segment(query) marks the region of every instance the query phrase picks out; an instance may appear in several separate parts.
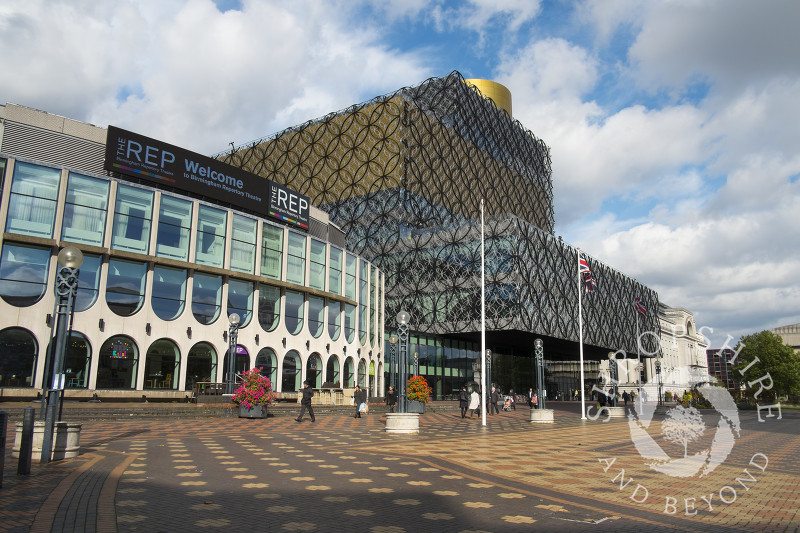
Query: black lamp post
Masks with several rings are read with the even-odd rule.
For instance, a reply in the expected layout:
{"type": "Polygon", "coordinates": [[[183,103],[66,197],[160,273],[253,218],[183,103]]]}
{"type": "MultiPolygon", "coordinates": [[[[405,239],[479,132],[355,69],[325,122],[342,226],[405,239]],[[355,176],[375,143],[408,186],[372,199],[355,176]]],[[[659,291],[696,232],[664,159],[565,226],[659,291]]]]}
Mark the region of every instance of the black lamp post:
{"type": "Polygon", "coordinates": [[[407,413],[407,406],[406,395],[408,367],[408,335],[410,316],[408,312],[404,311],[400,311],[396,316],[398,324],[399,336],[399,364],[398,375],[399,385],[398,389],[399,413],[407,413]]]}
{"type": "Polygon", "coordinates": [[[608,354],[609,362],[609,372],[611,384],[611,393],[612,395],[609,403],[613,407],[617,407],[617,396],[618,376],[618,372],[616,355],[613,351],[608,354]]]}
{"type": "Polygon", "coordinates": [[[658,384],[658,405],[661,406],[663,405],[662,394],[662,385],[661,366],[661,362],[659,357],[654,363],[655,367],[655,372],[657,376],[658,384]]]}
{"type": "Polygon", "coordinates": [[[50,388],[46,390],[46,401],[45,424],[43,429],[42,444],[40,463],[48,463],[51,459],[55,423],[57,415],[58,401],[64,389],[65,376],[63,372],[64,355],[67,342],[67,329],[69,317],[73,310],[78,284],[79,268],[83,261],[83,254],[77,247],[67,246],[59,252],[57,262],[60,267],[57,273],[55,288],[57,298],[54,327],[54,338],[52,354],[52,380],[50,388]]]}
{"type": "Polygon", "coordinates": [[[237,354],[236,355],[238,340],[238,332],[240,320],[240,316],[236,313],[232,313],[229,317],[229,333],[228,337],[229,341],[229,354],[226,384],[226,394],[233,394],[235,390],[236,358],[237,354]]]}
{"type": "Polygon", "coordinates": [[[397,366],[397,355],[396,351],[398,340],[397,335],[391,334],[389,338],[390,347],[389,358],[389,385],[393,386],[396,393],[398,391],[397,380],[396,378],[397,374],[396,364],[397,366]]]}
{"type": "Polygon", "coordinates": [[[546,409],[546,394],[544,388],[545,386],[544,373],[543,341],[538,338],[534,340],[537,375],[537,379],[538,409],[546,409]]]}

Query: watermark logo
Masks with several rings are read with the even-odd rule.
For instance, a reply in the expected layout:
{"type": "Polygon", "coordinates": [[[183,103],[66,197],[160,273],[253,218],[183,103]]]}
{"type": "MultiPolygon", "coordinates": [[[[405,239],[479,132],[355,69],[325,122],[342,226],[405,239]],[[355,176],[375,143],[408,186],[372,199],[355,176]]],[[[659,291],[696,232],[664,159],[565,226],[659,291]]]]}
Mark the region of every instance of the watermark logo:
{"type": "MultiPolygon", "coordinates": [[[[740,436],[741,428],[736,402],[727,390],[707,383],[701,383],[692,388],[698,392],[709,402],[717,417],[714,437],[709,447],[696,451],[690,446],[705,435],[707,428],[706,419],[709,415],[703,415],[696,407],[678,404],[666,410],[665,416],[660,425],[661,435],[665,441],[682,446],[683,456],[671,457],[651,435],[653,418],[657,408],[657,403],[640,401],[634,402],[633,411],[628,417],[631,438],[637,450],[651,469],[670,476],[683,478],[697,476],[702,477],[710,473],[726,459],[733,449],[736,437],[740,436]]],[[[644,387],[643,397],[648,394],[654,385],[649,384],[644,387]]]]}

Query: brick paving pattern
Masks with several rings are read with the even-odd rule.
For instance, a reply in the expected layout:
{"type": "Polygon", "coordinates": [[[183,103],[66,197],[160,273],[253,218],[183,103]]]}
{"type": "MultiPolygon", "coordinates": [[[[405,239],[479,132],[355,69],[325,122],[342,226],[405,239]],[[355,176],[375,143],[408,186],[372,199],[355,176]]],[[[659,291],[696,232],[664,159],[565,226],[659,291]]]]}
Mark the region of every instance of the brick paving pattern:
{"type": "MultiPolygon", "coordinates": [[[[577,404],[555,404],[555,424],[532,424],[526,408],[487,417],[486,428],[478,420],[461,419],[457,412],[440,411],[422,415],[420,435],[389,435],[384,430],[384,416],[372,413],[361,419],[333,414],[298,423],[288,416],[260,420],[223,418],[92,421],[83,425],[79,458],[33,466],[31,476],[18,477],[9,446],[0,498],[0,532],[59,531],[143,532],[262,531],[368,532],[372,533],[581,531],[592,532],[617,531],[721,531],[800,532],[800,414],[784,411],[782,419],[759,423],[754,412],[741,412],[742,430],[729,456],[706,477],[673,478],[648,468],[632,443],[627,420],[580,421],[577,404]]],[[[703,436],[711,443],[713,427],[703,436]]]]}

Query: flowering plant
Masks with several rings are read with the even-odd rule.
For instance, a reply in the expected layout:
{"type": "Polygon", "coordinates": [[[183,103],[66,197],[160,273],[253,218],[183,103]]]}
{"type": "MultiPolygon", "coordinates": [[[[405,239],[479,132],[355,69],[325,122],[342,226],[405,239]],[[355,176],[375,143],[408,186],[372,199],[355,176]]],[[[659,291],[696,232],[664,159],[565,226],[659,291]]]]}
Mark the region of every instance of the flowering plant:
{"type": "Polygon", "coordinates": [[[232,399],[235,403],[240,404],[249,409],[258,405],[270,405],[276,400],[277,396],[272,389],[271,382],[269,378],[261,374],[261,367],[257,367],[243,373],[243,380],[240,386],[234,392],[232,399]]]}
{"type": "Polygon", "coordinates": [[[415,401],[419,401],[424,403],[428,403],[432,391],[431,390],[424,377],[420,376],[415,376],[408,379],[406,393],[408,400],[415,401]]]}

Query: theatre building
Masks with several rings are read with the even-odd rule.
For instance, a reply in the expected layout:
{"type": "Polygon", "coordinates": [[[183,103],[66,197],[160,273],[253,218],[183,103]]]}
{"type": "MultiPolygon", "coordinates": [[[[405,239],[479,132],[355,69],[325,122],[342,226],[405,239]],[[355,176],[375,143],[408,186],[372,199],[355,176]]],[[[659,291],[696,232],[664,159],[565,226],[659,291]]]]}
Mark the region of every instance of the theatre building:
{"type": "Polygon", "coordinates": [[[66,397],[183,399],[192,394],[197,383],[224,382],[231,345],[229,316],[239,315],[235,353],[236,371],[260,366],[280,393],[296,392],[305,378],[315,387],[368,387],[374,396],[383,386],[383,275],[375,264],[347,249],[344,234],[325,213],[296,191],[192,152],[113,127],[102,128],[13,104],[0,106],[0,174],[2,190],[0,250],[0,397],[33,398],[49,381],[47,363],[53,324],[58,251],[71,244],[84,253],[64,364],[66,397]]]}

